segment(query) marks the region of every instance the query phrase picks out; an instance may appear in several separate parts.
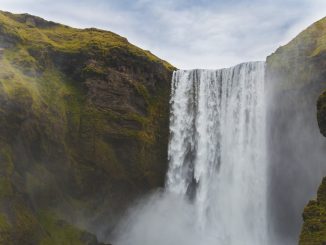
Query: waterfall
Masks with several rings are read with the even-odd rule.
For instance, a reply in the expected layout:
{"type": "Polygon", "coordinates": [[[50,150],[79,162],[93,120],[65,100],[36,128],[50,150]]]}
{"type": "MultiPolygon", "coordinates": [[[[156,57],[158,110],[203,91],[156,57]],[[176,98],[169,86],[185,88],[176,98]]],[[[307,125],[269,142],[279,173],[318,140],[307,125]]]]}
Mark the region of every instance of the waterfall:
{"type": "Polygon", "coordinates": [[[170,139],[168,152],[169,160],[169,167],[164,194],[154,195],[136,208],[124,226],[125,233],[117,244],[156,245],[160,244],[187,245],[197,244],[210,245],[267,245],[267,235],[266,204],[267,174],[265,113],[264,74],[265,62],[251,62],[238,65],[232,68],[216,70],[181,70],[174,72],[172,83],[170,125],[170,139]]]}
{"type": "Polygon", "coordinates": [[[191,198],[196,208],[199,228],[204,230],[211,229],[221,244],[246,244],[255,245],[266,244],[266,183],[266,173],[267,167],[265,143],[264,66],[264,62],[253,62],[238,65],[229,69],[215,70],[204,70],[176,71],[173,76],[172,86],[170,126],[171,136],[169,147],[169,168],[166,185],[167,190],[191,198]]]}

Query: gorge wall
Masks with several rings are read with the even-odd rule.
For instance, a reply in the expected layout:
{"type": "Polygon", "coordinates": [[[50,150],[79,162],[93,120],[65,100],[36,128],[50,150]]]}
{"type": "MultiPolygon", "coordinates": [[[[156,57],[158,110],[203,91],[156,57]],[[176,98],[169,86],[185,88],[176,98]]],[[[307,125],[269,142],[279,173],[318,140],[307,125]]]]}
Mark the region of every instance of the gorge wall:
{"type": "MultiPolygon", "coordinates": [[[[325,176],[318,190],[317,197],[315,200],[311,200],[305,208],[304,210],[303,217],[304,222],[300,238],[300,245],[314,245],[325,244],[326,240],[326,178],[325,176]]],[[[317,118],[320,129],[322,134],[326,137],[326,99],[325,101],[326,90],[319,98],[317,104],[317,118]]]]}
{"type": "MultiPolygon", "coordinates": [[[[166,172],[169,117],[170,84],[174,67],[151,54],[132,45],[124,38],[113,33],[92,28],[81,30],[50,22],[28,14],[16,15],[0,11],[0,244],[10,245],[23,244],[85,244],[94,245],[99,244],[94,236],[81,230],[87,230],[97,234],[100,239],[105,239],[115,223],[117,218],[137,197],[163,185],[166,172]]],[[[325,156],[326,139],[320,134],[316,120],[316,99],[326,87],[326,18],[310,27],[288,44],[267,58],[266,79],[269,103],[267,123],[269,127],[268,144],[271,177],[269,181],[270,188],[269,217],[273,217],[272,228],[276,236],[293,243],[301,228],[301,213],[308,199],[312,198],[322,178],[326,175],[325,156]]],[[[318,199],[309,203],[303,215],[305,221],[301,236],[301,245],[320,244],[322,237],[320,222],[325,212],[325,179],[318,192],[318,199]]],[[[318,102],[318,115],[321,132],[325,135],[325,93],[318,102]]]]}
{"type": "MultiPolygon", "coordinates": [[[[304,223],[301,234],[300,239],[300,245],[313,245],[324,244],[326,241],[326,178],[325,176],[318,190],[317,199],[310,201],[304,210],[303,217],[304,223]]],[[[326,90],[319,98],[317,102],[317,120],[322,134],[326,137],[326,99],[325,101],[326,90]]]]}
{"type": "Polygon", "coordinates": [[[163,185],[166,168],[168,133],[170,83],[173,67],[150,53],[132,45],[124,38],[110,32],[94,29],[75,29],[25,14],[16,15],[0,11],[0,211],[0,244],[96,244],[96,239],[87,233],[81,231],[70,224],[95,232],[100,236],[110,230],[119,214],[139,195],[163,185]]]}
{"type": "Polygon", "coordinates": [[[301,228],[301,216],[302,210],[309,198],[313,198],[319,184],[326,172],[325,156],[326,140],[320,133],[316,119],[316,100],[321,92],[326,88],[326,17],[309,27],[288,44],[280,48],[273,54],[267,58],[266,76],[269,95],[269,109],[267,122],[269,126],[268,147],[270,162],[270,206],[273,228],[275,235],[295,245],[298,241],[292,241],[291,237],[297,237],[301,228]]]}

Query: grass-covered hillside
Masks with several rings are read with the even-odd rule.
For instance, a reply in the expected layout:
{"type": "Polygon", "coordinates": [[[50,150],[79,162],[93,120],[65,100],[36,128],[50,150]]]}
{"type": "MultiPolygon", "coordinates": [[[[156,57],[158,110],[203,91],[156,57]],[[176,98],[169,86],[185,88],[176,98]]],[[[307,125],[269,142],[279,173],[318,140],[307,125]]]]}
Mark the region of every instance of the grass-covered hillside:
{"type": "Polygon", "coordinates": [[[142,50],[129,43],[126,39],[113,33],[92,28],[88,29],[77,29],[51,22],[26,14],[18,15],[0,11],[0,244],[8,245],[27,244],[97,244],[92,236],[75,228],[76,227],[104,233],[112,227],[116,219],[125,208],[127,204],[140,194],[163,185],[165,175],[168,134],[168,114],[171,72],[174,68],[147,51],[142,50]]]}
{"type": "Polygon", "coordinates": [[[322,245],[326,243],[326,176],[322,182],[319,188],[317,198],[316,200],[311,200],[305,208],[303,215],[304,223],[301,234],[300,239],[300,245],[322,245]]]}
{"type": "MultiPolygon", "coordinates": [[[[325,17],[312,25],[302,32],[288,44],[277,49],[276,52],[271,55],[267,58],[268,68],[268,75],[274,76],[273,81],[276,83],[277,89],[288,90],[300,89],[312,83],[319,82],[320,75],[325,75],[326,57],[326,17],[325,17]]],[[[322,82],[325,87],[326,80],[322,82]]]]}

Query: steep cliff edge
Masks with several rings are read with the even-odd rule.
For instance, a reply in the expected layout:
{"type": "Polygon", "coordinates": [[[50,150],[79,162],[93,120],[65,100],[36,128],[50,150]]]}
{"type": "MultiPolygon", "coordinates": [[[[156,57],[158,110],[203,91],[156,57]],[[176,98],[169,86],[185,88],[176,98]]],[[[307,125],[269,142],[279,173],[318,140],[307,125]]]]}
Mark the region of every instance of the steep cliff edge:
{"type": "Polygon", "coordinates": [[[271,199],[269,202],[271,211],[270,216],[275,235],[286,241],[291,240],[290,244],[297,244],[297,241],[292,241],[293,237],[299,237],[300,231],[302,225],[301,214],[304,207],[309,199],[313,198],[322,178],[326,175],[325,155],[326,139],[320,133],[316,118],[316,99],[326,87],[326,17],[307,28],[288,44],[280,48],[267,59],[266,75],[267,81],[267,90],[269,99],[268,118],[268,128],[269,134],[268,151],[271,164],[270,169],[270,194],[271,199]]]}
{"type": "Polygon", "coordinates": [[[134,46],[125,39],[113,33],[92,28],[80,30],[51,22],[27,14],[17,15],[0,11],[0,208],[0,244],[97,244],[79,238],[90,237],[67,223],[74,224],[81,228],[96,232],[100,236],[110,230],[119,214],[139,195],[163,185],[167,162],[168,124],[170,83],[173,67],[150,53],[134,46]]]}
{"type": "MultiPolygon", "coordinates": [[[[304,210],[303,215],[304,224],[303,225],[300,237],[300,245],[322,245],[326,243],[326,178],[325,176],[318,190],[317,199],[310,201],[304,210]]],[[[322,134],[326,137],[326,98],[325,100],[326,90],[319,98],[317,104],[317,117],[319,126],[322,134]]]]}

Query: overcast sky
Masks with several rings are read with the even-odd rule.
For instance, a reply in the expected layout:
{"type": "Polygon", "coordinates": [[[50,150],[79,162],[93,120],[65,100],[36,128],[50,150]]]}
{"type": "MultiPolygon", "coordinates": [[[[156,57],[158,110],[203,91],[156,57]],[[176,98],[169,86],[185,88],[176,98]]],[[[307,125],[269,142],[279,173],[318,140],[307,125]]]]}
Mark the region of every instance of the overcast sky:
{"type": "Polygon", "coordinates": [[[326,0],[176,0],[53,0],[0,0],[0,9],[17,13],[27,12],[51,20],[76,27],[96,27],[112,31],[125,37],[135,45],[148,50],[179,68],[185,69],[196,68],[219,68],[231,66],[242,62],[256,60],[263,60],[279,46],[287,43],[301,31],[314,22],[326,15],[326,0]]]}

